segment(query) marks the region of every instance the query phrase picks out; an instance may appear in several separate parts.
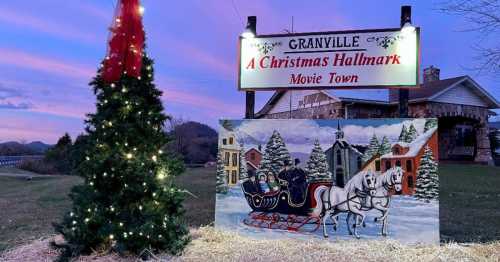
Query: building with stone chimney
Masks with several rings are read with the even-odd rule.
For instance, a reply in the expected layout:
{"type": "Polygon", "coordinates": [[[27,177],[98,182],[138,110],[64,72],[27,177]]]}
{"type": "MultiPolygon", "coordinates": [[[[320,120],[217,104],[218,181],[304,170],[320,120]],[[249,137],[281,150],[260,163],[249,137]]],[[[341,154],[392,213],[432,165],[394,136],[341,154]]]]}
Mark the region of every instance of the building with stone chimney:
{"type": "MultiPolygon", "coordinates": [[[[445,79],[440,79],[440,70],[432,66],[423,70],[423,82],[419,88],[409,89],[409,102],[408,106],[409,116],[413,118],[438,118],[439,160],[448,160],[472,161],[480,163],[493,164],[488,132],[488,117],[496,113],[490,110],[500,108],[500,103],[469,76],[462,76],[445,79]]],[[[356,118],[391,118],[398,117],[398,89],[389,89],[388,99],[380,100],[364,99],[336,96],[332,90],[326,90],[276,91],[256,115],[257,118],[271,118],[278,119],[282,118],[317,119],[356,118]]]]}

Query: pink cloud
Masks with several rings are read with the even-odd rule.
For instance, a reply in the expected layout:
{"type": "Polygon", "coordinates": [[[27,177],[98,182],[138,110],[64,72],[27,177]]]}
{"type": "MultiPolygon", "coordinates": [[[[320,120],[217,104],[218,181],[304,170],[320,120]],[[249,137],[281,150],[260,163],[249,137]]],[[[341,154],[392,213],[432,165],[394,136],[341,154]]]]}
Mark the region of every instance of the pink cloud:
{"type": "Polygon", "coordinates": [[[91,93],[91,88],[88,86],[88,93],[83,90],[74,91],[60,90],[51,93],[50,97],[43,94],[45,90],[49,90],[51,87],[43,85],[26,82],[19,80],[14,80],[4,79],[0,81],[0,87],[3,85],[19,92],[16,96],[12,96],[3,100],[0,98],[0,108],[2,103],[8,108],[9,103],[12,105],[18,105],[18,108],[28,112],[44,113],[58,116],[69,117],[79,119],[83,119],[86,113],[95,111],[94,100],[89,100],[88,98],[91,93]],[[29,106],[22,107],[24,105],[30,105],[29,106]]]}
{"type": "Polygon", "coordinates": [[[236,76],[237,70],[236,65],[224,61],[222,57],[214,55],[199,47],[194,45],[190,42],[181,40],[177,37],[166,36],[162,33],[163,34],[154,35],[161,40],[156,42],[163,43],[160,47],[161,47],[163,51],[171,50],[175,50],[175,54],[182,54],[183,59],[180,62],[184,61],[190,67],[202,68],[209,71],[216,72],[225,78],[232,77],[236,76]]]}
{"type": "Polygon", "coordinates": [[[0,64],[5,64],[11,66],[34,70],[51,74],[54,74],[67,77],[68,76],[76,78],[82,78],[89,79],[95,72],[95,70],[89,67],[75,64],[64,61],[46,57],[35,55],[25,52],[13,49],[0,48],[0,64]]]}
{"type": "Polygon", "coordinates": [[[77,8],[82,11],[86,12],[89,15],[95,18],[97,18],[104,21],[108,23],[112,20],[113,16],[113,12],[110,7],[110,9],[104,9],[101,7],[93,5],[94,4],[87,3],[84,1],[79,1],[78,4],[77,8]]]}
{"type": "Polygon", "coordinates": [[[45,119],[43,124],[33,125],[34,118],[30,116],[7,114],[2,114],[2,121],[0,124],[0,141],[23,141],[21,140],[31,141],[40,140],[51,143],[55,143],[62,134],[69,131],[73,137],[78,134],[81,127],[70,127],[65,123],[61,121],[45,119]]]}
{"type": "Polygon", "coordinates": [[[99,42],[95,35],[96,34],[90,34],[84,33],[76,29],[60,23],[55,23],[48,21],[40,19],[36,17],[25,14],[21,14],[13,10],[0,7],[0,21],[11,24],[16,26],[25,27],[37,31],[46,33],[54,36],[63,38],[73,40],[81,41],[87,43],[97,43],[99,42]]]}
{"type": "Polygon", "coordinates": [[[33,112],[46,113],[59,116],[69,117],[73,118],[84,119],[86,114],[90,113],[95,111],[95,106],[79,103],[81,105],[70,104],[66,105],[58,103],[50,102],[52,103],[38,103],[33,105],[33,107],[28,109],[28,111],[33,112]]]}
{"type": "Polygon", "coordinates": [[[169,102],[191,106],[198,108],[202,108],[211,110],[206,112],[206,115],[213,116],[217,116],[222,114],[227,115],[236,115],[241,114],[241,105],[239,105],[222,100],[212,97],[199,94],[196,94],[196,92],[187,88],[181,89],[183,84],[182,80],[171,79],[167,80],[173,84],[166,84],[167,81],[157,83],[157,86],[164,92],[163,96],[167,102],[169,102]]]}

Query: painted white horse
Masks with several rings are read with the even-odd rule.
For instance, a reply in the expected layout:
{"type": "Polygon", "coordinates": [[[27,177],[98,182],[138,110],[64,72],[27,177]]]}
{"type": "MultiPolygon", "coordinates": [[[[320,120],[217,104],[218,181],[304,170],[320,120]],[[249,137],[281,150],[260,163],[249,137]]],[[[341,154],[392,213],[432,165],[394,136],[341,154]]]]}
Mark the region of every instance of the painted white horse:
{"type": "MultiPolygon", "coordinates": [[[[391,198],[391,194],[393,191],[400,192],[402,188],[403,171],[401,167],[396,166],[388,170],[384,173],[376,177],[376,191],[375,195],[367,195],[366,198],[361,201],[362,206],[361,210],[366,212],[370,210],[375,209],[381,212],[381,216],[374,219],[374,222],[381,221],[382,225],[382,235],[385,236],[387,235],[387,219],[391,198]]],[[[352,218],[353,213],[349,212],[346,219],[347,227],[349,232],[352,236],[352,232],[349,223],[351,216],[352,218]]],[[[356,213],[354,217],[357,218],[356,213]]]]}
{"type": "MultiPolygon", "coordinates": [[[[311,216],[320,216],[323,224],[323,233],[325,238],[328,237],[326,229],[326,221],[329,216],[334,221],[334,225],[336,225],[337,214],[345,212],[352,212],[361,218],[360,224],[364,223],[365,215],[361,208],[361,198],[370,195],[375,195],[376,178],[372,172],[360,172],[351,178],[345,186],[344,188],[333,186],[330,187],[323,185],[317,187],[314,192],[314,198],[316,202],[316,206],[312,209],[311,216]]],[[[359,238],[356,227],[355,226],[354,235],[359,238]]]]}

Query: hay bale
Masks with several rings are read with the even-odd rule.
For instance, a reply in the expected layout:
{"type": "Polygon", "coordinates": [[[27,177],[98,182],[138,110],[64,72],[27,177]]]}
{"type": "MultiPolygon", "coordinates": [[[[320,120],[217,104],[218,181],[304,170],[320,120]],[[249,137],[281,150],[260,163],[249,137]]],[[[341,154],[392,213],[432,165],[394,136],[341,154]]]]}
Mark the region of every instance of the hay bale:
{"type": "MultiPolygon", "coordinates": [[[[180,256],[175,257],[165,254],[159,255],[155,258],[164,261],[247,261],[251,262],[266,261],[361,261],[417,261],[421,262],[432,261],[500,261],[500,242],[485,244],[466,244],[450,243],[439,246],[433,245],[405,245],[393,240],[341,240],[334,242],[324,241],[320,239],[302,240],[291,239],[269,240],[239,236],[233,232],[219,230],[212,227],[204,227],[191,230],[192,241],[180,256]]],[[[58,256],[59,252],[50,248],[49,243],[56,237],[50,237],[33,241],[32,243],[14,248],[0,255],[0,261],[51,261],[58,256]]],[[[121,257],[118,254],[100,251],[90,255],[78,257],[78,261],[137,261],[137,256],[121,257]]]]}

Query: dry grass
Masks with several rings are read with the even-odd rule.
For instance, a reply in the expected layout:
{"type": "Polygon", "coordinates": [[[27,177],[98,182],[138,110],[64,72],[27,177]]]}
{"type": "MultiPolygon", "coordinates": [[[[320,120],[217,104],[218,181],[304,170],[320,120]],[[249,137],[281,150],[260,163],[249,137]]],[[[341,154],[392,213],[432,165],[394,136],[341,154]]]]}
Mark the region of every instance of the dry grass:
{"type": "Polygon", "coordinates": [[[17,177],[6,177],[0,176],[0,252],[6,249],[30,242],[41,237],[54,233],[52,223],[59,220],[62,215],[69,210],[71,204],[67,196],[72,186],[81,183],[82,180],[78,177],[72,176],[34,176],[32,180],[27,180],[21,176],[17,177]]]}
{"type": "MultiPolygon", "coordinates": [[[[234,233],[221,231],[210,227],[203,227],[191,231],[193,239],[181,256],[173,257],[166,255],[161,255],[156,258],[165,261],[263,261],[395,261],[500,261],[500,243],[460,245],[456,244],[445,244],[440,246],[424,245],[410,246],[401,244],[395,241],[361,241],[355,240],[347,241],[329,242],[318,240],[295,240],[291,239],[275,240],[259,240],[240,236],[234,233]]],[[[49,243],[52,238],[45,238],[33,242],[29,244],[12,249],[0,256],[0,261],[52,261],[59,253],[49,248],[49,243]]],[[[107,253],[80,257],[77,261],[135,261],[137,257],[121,257],[116,254],[107,253]]]]}

